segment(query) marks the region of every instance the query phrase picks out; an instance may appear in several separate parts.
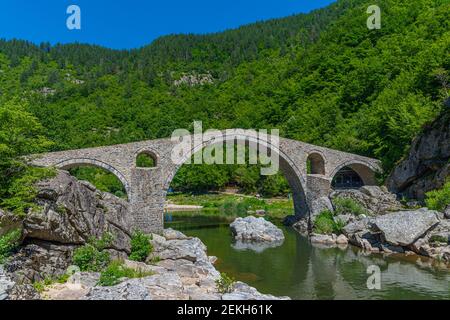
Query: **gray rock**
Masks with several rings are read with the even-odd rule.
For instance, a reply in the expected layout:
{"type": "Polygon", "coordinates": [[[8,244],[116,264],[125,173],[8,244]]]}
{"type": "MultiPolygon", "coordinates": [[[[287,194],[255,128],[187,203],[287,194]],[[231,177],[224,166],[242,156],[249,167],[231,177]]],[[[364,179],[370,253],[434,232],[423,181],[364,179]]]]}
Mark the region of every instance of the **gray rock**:
{"type": "Polygon", "coordinates": [[[95,301],[104,300],[151,300],[151,297],[147,289],[140,279],[132,279],[111,287],[93,287],[86,296],[83,300],[97,300],[95,301]]]}
{"type": "Polygon", "coordinates": [[[15,285],[15,282],[14,282],[8,277],[4,271],[3,266],[0,265],[0,300],[4,300],[8,299],[10,292],[15,285]]]}
{"type": "Polygon", "coordinates": [[[91,237],[100,238],[106,231],[114,235],[114,241],[110,249],[129,252],[130,248],[130,236],[129,232],[131,224],[127,202],[110,194],[97,191],[90,183],[78,181],[67,172],[59,171],[57,176],[51,179],[37,184],[38,193],[36,202],[43,208],[29,214],[24,222],[24,227],[27,238],[35,239],[67,245],[82,245],[91,237]]]}
{"type": "Polygon", "coordinates": [[[296,230],[301,234],[307,234],[309,231],[309,225],[307,220],[303,219],[301,219],[292,225],[292,227],[296,230]]]}
{"type": "Polygon", "coordinates": [[[337,235],[330,235],[316,234],[312,234],[310,237],[310,239],[311,243],[324,244],[330,244],[328,245],[336,244],[337,237],[335,236],[337,235]]]}
{"type": "MultiPolygon", "coordinates": [[[[335,190],[330,196],[334,205],[335,198],[349,198],[360,204],[364,208],[372,215],[379,215],[389,211],[396,211],[402,209],[402,205],[397,199],[396,195],[388,192],[385,188],[376,186],[364,186],[357,190],[353,189],[335,190]]],[[[344,214],[352,214],[350,211],[344,214]]]]}
{"type": "Polygon", "coordinates": [[[167,239],[165,240],[183,240],[188,239],[188,237],[182,233],[176,230],[170,228],[168,229],[164,229],[163,232],[163,237],[167,239]]]}
{"type": "Polygon", "coordinates": [[[329,211],[333,212],[334,211],[333,206],[329,198],[327,197],[319,197],[312,200],[309,205],[310,215],[310,219],[311,223],[314,223],[315,219],[321,212],[325,211],[329,211]]]}
{"type": "Polygon", "coordinates": [[[406,246],[410,245],[439,223],[437,216],[437,212],[426,209],[421,209],[416,211],[402,211],[389,214],[375,218],[372,222],[377,229],[381,231],[386,242],[395,246],[406,246]]]}
{"type": "Polygon", "coordinates": [[[154,237],[152,243],[154,246],[154,250],[153,255],[148,259],[150,259],[156,256],[163,260],[176,260],[180,259],[187,260],[192,262],[196,262],[201,260],[208,261],[205,245],[197,238],[189,238],[185,240],[169,240],[163,241],[154,237]]]}
{"type": "Polygon", "coordinates": [[[78,284],[84,287],[95,287],[98,282],[100,278],[100,273],[90,272],[78,272],[69,277],[69,278],[66,283],[74,284],[78,284]]]}
{"type": "Polygon", "coordinates": [[[445,210],[444,212],[444,216],[446,219],[450,219],[450,205],[448,205],[445,210]]]}
{"type": "Polygon", "coordinates": [[[236,282],[234,286],[233,291],[230,293],[223,294],[222,300],[290,300],[290,297],[276,297],[272,295],[267,295],[259,293],[255,288],[251,287],[244,283],[240,282],[236,282]]]}
{"type": "Polygon", "coordinates": [[[17,284],[10,290],[8,300],[27,300],[25,301],[34,300],[40,300],[41,298],[40,294],[39,294],[33,286],[34,285],[26,284],[17,284]]]}
{"type": "Polygon", "coordinates": [[[349,240],[348,239],[345,235],[339,235],[336,240],[336,243],[340,245],[344,245],[348,244],[349,240]]]}
{"type": "Polygon", "coordinates": [[[75,246],[56,245],[48,242],[36,241],[35,243],[24,246],[19,249],[17,253],[10,257],[4,267],[6,271],[13,280],[18,283],[30,284],[36,281],[41,281],[47,278],[57,278],[65,273],[66,269],[71,263],[72,252],[75,248],[75,246]]]}
{"type": "Polygon", "coordinates": [[[232,223],[230,225],[231,230],[235,240],[239,241],[262,242],[277,242],[284,241],[284,236],[283,231],[268,221],[263,218],[256,218],[251,216],[244,218],[238,218],[232,223]]]}
{"type": "Polygon", "coordinates": [[[360,232],[368,232],[369,226],[369,221],[366,217],[366,219],[357,220],[355,221],[350,223],[343,228],[343,233],[348,236],[349,235],[354,234],[360,232]]]}

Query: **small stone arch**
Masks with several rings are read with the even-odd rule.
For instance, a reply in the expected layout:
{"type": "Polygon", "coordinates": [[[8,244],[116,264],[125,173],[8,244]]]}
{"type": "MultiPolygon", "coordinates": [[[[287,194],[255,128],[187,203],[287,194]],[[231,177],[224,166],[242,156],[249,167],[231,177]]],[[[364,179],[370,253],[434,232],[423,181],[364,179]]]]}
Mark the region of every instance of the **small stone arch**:
{"type": "Polygon", "coordinates": [[[148,148],[146,148],[139,150],[135,155],[135,167],[141,169],[152,169],[156,168],[159,164],[160,161],[159,156],[157,152],[153,150],[148,148]],[[139,166],[139,163],[140,157],[147,157],[152,163],[151,165],[147,165],[139,166]]]}
{"type": "Polygon", "coordinates": [[[68,170],[75,167],[84,166],[92,166],[102,168],[110,172],[116,176],[120,180],[124,187],[126,191],[129,201],[131,198],[131,189],[129,183],[123,174],[118,170],[112,166],[104,162],[98,160],[87,158],[76,158],[67,160],[59,162],[55,166],[56,168],[64,170],[68,170]]]}
{"type": "Polygon", "coordinates": [[[356,172],[361,179],[364,185],[373,186],[377,185],[376,174],[380,169],[369,163],[357,160],[351,160],[340,164],[333,171],[330,175],[332,181],[338,172],[347,167],[356,172]]]}
{"type": "Polygon", "coordinates": [[[314,152],[309,153],[306,161],[307,163],[306,167],[309,172],[306,173],[310,174],[321,175],[325,175],[326,173],[326,169],[325,157],[320,153],[316,151],[312,151],[314,152]]]}

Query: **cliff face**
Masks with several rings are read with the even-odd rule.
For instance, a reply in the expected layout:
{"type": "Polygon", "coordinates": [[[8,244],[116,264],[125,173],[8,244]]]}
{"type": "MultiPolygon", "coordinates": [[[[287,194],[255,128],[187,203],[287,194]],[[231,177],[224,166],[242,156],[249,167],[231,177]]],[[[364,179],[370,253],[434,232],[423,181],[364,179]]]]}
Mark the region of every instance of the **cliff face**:
{"type": "Polygon", "coordinates": [[[424,200],[426,192],[442,187],[446,180],[450,175],[450,106],[447,102],[445,109],[436,120],[425,128],[422,133],[413,142],[409,154],[393,171],[387,179],[387,186],[390,191],[413,199],[424,200]]]}

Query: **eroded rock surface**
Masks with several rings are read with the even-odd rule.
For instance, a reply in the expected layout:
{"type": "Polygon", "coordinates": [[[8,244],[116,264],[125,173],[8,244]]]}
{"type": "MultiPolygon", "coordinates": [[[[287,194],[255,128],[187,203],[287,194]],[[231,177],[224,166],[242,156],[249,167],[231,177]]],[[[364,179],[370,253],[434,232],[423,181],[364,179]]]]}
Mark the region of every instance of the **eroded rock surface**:
{"type": "Polygon", "coordinates": [[[447,105],[445,109],[442,113],[433,123],[426,127],[420,135],[413,141],[409,154],[393,171],[387,180],[387,186],[392,192],[399,193],[413,199],[424,200],[426,192],[441,188],[450,174],[450,111],[447,105]]]}
{"type": "Polygon", "coordinates": [[[114,235],[114,241],[111,248],[120,251],[129,252],[130,246],[130,216],[127,212],[129,207],[127,202],[110,194],[101,192],[87,182],[79,181],[68,173],[60,170],[55,178],[40,183],[36,186],[39,190],[36,201],[43,209],[28,215],[24,222],[24,229],[27,238],[58,243],[68,245],[81,245],[87,242],[91,237],[100,238],[106,231],[114,235]]]}
{"type": "Polygon", "coordinates": [[[375,218],[372,222],[375,227],[380,230],[386,242],[395,246],[407,246],[413,243],[418,239],[422,237],[432,228],[439,224],[438,213],[427,209],[421,209],[416,211],[402,211],[388,214],[375,218]]]}

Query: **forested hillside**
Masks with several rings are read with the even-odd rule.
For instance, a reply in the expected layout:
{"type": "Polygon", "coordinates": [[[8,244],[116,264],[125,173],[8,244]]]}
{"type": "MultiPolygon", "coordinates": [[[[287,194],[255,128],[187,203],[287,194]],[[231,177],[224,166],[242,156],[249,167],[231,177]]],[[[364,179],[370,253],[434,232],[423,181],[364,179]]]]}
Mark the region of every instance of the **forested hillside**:
{"type": "MultiPolygon", "coordinates": [[[[326,8],[307,14],[259,23],[212,35],[172,35],[158,39],[148,46],[130,51],[116,51],[95,46],[78,44],[52,46],[45,44],[38,46],[20,40],[0,42],[0,96],[1,120],[0,151],[4,160],[30,151],[70,149],[128,142],[170,136],[175,128],[191,128],[193,120],[202,120],[205,128],[279,128],[282,136],[381,159],[387,172],[406,153],[413,137],[442,110],[444,98],[449,96],[450,38],[449,18],[450,4],[448,0],[341,0],[326,8]],[[368,30],[366,24],[368,6],[377,1],[382,10],[382,29],[368,30]],[[16,140],[39,135],[39,148],[16,149],[16,140]],[[13,108],[18,115],[12,129],[7,117],[13,108]],[[35,116],[36,124],[31,133],[25,118],[35,116]],[[54,142],[49,148],[47,140],[54,142]]],[[[246,180],[233,169],[227,171],[222,185],[233,180],[246,180]]],[[[219,168],[204,169],[204,176],[196,175],[199,180],[214,176],[223,176],[219,168]]],[[[11,183],[10,178],[2,178],[4,187],[11,183]]],[[[10,169],[10,162],[1,166],[10,169]]],[[[188,169],[182,175],[191,175],[188,169]]]]}

